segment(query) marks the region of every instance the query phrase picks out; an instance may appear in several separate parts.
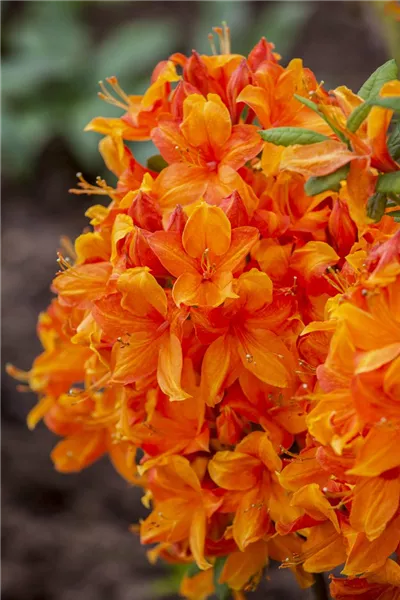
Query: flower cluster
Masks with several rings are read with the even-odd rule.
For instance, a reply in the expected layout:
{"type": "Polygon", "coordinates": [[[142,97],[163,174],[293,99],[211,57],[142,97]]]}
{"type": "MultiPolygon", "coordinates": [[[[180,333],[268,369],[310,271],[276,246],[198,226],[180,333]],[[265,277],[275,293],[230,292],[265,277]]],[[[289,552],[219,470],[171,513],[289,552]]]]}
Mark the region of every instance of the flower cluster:
{"type": "Polygon", "coordinates": [[[99,178],[93,186],[80,175],[77,193],[105,195],[109,203],[93,205],[86,213],[92,226],[72,244],[65,239],[58,260],[60,269],[51,286],[57,297],[39,318],[38,331],[44,350],[27,374],[10,367],[11,374],[27,382],[40,399],[27,418],[31,429],[43,418],[48,428],[63,438],[51,453],[56,468],[63,472],[79,471],[106,453],[122,476],[145,489],[144,504],[152,511],[139,527],[142,544],[155,544],[148,557],[188,565],[180,590],[186,598],[204,599],[216,591],[222,598],[230,589],[237,599],[257,584],[270,558],[293,570],[301,587],[313,585],[313,573],[328,571],[342,564],[345,578],[332,578],[331,591],[334,599],[396,598],[400,584],[400,567],[392,556],[400,543],[400,226],[397,222],[400,186],[400,129],[390,122],[399,105],[400,85],[394,60],[377,70],[356,95],[344,86],[328,92],[298,58],[282,67],[272,45],[263,38],[246,58],[230,52],[228,28],[215,28],[221,49],[208,56],[175,54],[155,67],[148,90],[141,96],[126,95],[114,76],[101,83],[101,97],[123,111],[121,118],[96,118],[86,127],[103,135],[99,148],[108,169],[118,178],[114,188],[99,178]],[[151,139],[159,152],[143,167],[135,159],[127,143],[151,139]]]}

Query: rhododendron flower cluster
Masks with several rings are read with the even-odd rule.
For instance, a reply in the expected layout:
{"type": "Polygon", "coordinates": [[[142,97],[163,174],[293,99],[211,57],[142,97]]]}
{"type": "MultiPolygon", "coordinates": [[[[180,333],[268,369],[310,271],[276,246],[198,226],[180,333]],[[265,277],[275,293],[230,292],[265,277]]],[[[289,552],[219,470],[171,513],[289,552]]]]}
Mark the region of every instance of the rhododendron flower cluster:
{"type": "Polygon", "coordinates": [[[299,58],[282,67],[273,45],[262,39],[247,57],[231,54],[228,28],[216,28],[221,50],[209,56],[175,54],[155,66],[148,89],[142,96],[126,94],[114,76],[101,83],[101,97],[119,109],[120,117],[93,119],[86,129],[103,135],[98,149],[117,182],[114,186],[99,178],[94,186],[80,176],[76,192],[101,196],[105,202],[93,205],[86,213],[92,227],[71,243],[65,239],[58,260],[60,269],[51,285],[56,297],[39,319],[38,331],[44,350],[27,374],[10,367],[11,374],[27,382],[40,399],[27,418],[31,429],[43,418],[48,428],[62,438],[51,453],[56,469],[66,473],[82,470],[106,453],[126,481],[143,487],[148,516],[139,526],[142,544],[153,544],[148,557],[188,565],[180,587],[183,597],[201,600],[214,594],[243,598],[243,591],[254,589],[272,559],[291,569],[302,588],[313,585],[314,575],[341,566],[342,575],[331,580],[331,594],[338,599],[400,599],[400,567],[395,557],[400,541],[400,225],[397,221],[400,201],[400,128],[393,117],[400,108],[400,88],[395,61],[389,61],[374,73],[357,94],[344,86],[328,92],[299,58]],[[156,149],[146,168],[135,160],[128,143],[151,139],[156,149]]]}

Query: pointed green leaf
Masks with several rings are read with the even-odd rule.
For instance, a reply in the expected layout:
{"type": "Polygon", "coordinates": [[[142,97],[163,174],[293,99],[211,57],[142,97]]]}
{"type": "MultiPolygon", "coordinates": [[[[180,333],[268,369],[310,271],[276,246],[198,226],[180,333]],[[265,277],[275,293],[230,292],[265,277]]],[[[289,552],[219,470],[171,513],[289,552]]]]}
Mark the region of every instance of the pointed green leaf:
{"type": "Polygon", "coordinates": [[[152,155],[154,156],[150,156],[147,160],[147,165],[148,169],[150,169],[158,173],[168,166],[168,164],[165,160],[161,155],[152,155]]]}
{"type": "Polygon", "coordinates": [[[227,600],[230,595],[230,590],[227,584],[220,584],[219,579],[226,561],[227,557],[224,557],[218,557],[214,564],[214,582],[215,594],[219,600],[227,600]]]}
{"type": "Polygon", "coordinates": [[[387,202],[387,198],[385,194],[381,193],[375,193],[369,199],[367,205],[367,215],[376,222],[380,220],[383,216],[385,212],[387,202]]]}
{"type": "Polygon", "coordinates": [[[373,97],[378,95],[383,85],[389,81],[396,79],[398,75],[398,68],[395,60],[393,58],[380,66],[367,80],[359,90],[358,95],[365,100],[369,100],[373,97]]]}
{"type": "Polygon", "coordinates": [[[346,125],[348,130],[354,133],[356,132],[366,118],[367,118],[372,107],[368,105],[368,104],[364,102],[355,108],[349,116],[346,125]]]}
{"type": "Polygon", "coordinates": [[[329,190],[337,192],[340,190],[340,182],[346,178],[348,174],[349,170],[349,164],[347,164],[330,174],[323,176],[315,177],[311,177],[306,183],[304,187],[305,192],[309,196],[314,196],[325,191],[329,190]]]}
{"type": "Polygon", "coordinates": [[[294,96],[298,101],[306,106],[312,110],[322,118],[329,126],[341,141],[347,144],[350,149],[350,143],[346,136],[338,129],[335,126],[320,110],[317,104],[310,100],[301,96],[294,94],[294,96]]]}
{"type": "Polygon", "coordinates": [[[287,147],[288,146],[296,144],[302,145],[306,145],[324,141],[329,139],[327,136],[311,130],[295,127],[278,127],[272,129],[260,131],[259,133],[263,140],[274,144],[287,147]]]}
{"type": "Polygon", "coordinates": [[[377,106],[392,110],[396,112],[400,112],[400,96],[380,97],[378,96],[367,101],[368,105],[373,106],[377,106]]]}
{"type": "Polygon", "coordinates": [[[384,174],[379,176],[376,187],[376,191],[387,194],[387,193],[400,194],[400,171],[395,171],[397,172],[392,172],[384,174]]]}
{"type": "Polygon", "coordinates": [[[395,210],[397,211],[390,211],[392,212],[388,213],[388,216],[392,217],[396,222],[400,222],[400,210],[395,210]]]}
{"type": "Polygon", "coordinates": [[[400,161],[400,122],[397,122],[392,132],[389,137],[387,144],[388,149],[392,157],[396,161],[400,161]]]}

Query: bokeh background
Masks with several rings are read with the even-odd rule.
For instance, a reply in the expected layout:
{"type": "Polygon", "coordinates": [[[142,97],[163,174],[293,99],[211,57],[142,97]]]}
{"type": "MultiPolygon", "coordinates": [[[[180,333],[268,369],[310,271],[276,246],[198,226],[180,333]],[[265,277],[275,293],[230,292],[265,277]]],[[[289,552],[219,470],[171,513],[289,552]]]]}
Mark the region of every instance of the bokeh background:
{"type": "MultiPolygon", "coordinates": [[[[383,2],[235,2],[89,1],[2,1],[2,138],[3,260],[2,279],[3,301],[3,362],[11,362],[27,370],[40,348],[34,332],[37,314],[50,300],[49,284],[57,268],[55,260],[60,235],[76,237],[87,223],[83,213],[91,203],[89,197],[69,195],[67,190],[75,185],[75,171],[82,171],[89,181],[105,171],[97,151],[97,135],[81,131],[93,116],[118,116],[118,111],[97,99],[97,80],[116,74],[128,93],[140,93],[145,89],[153,65],[173,52],[208,51],[207,33],[224,19],[231,27],[234,52],[247,53],[263,34],[276,44],[285,65],[292,56],[300,57],[329,88],[343,84],[357,90],[370,73],[389,57],[399,56],[399,24],[384,15],[383,2]]],[[[4,375],[2,393],[2,478],[3,496],[2,543],[3,558],[2,583],[3,600],[148,600],[176,598],[176,573],[147,564],[145,552],[127,526],[145,515],[138,490],[130,487],[116,475],[105,459],[80,475],[64,476],[54,471],[48,454],[56,440],[42,425],[30,434],[25,426],[26,415],[35,400],[31,394],[18,394],[15,382],[4,375]]],[[[305,599],[314,597],[311,592],[298,592],[288,571],[271,568],[271,578],[253,598],[305,599]]],[[[141,160],[154,153],[148,143],[133,148],[141,160]]]]}

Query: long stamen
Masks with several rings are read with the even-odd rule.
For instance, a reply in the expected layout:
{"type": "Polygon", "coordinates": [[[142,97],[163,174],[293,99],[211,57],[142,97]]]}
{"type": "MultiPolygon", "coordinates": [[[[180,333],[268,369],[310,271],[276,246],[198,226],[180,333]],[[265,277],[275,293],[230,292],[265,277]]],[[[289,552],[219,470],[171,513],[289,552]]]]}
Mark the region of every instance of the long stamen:
{"type": "Polygon", "coordinates": [[[118,79],[114,76],[106,79],[106,81],[110,86],[116,95],[115,98],[105,85],[103,81],[99,81],[99,84],[102,91],[98,93],[98,97],[112,105],[113,105],[126,111],[130,109],[130,100],[128,95],[123,91],[118,82],[118,79]],[[123,100],[124,102],[118,99],[118,97],[123,100]]]}

